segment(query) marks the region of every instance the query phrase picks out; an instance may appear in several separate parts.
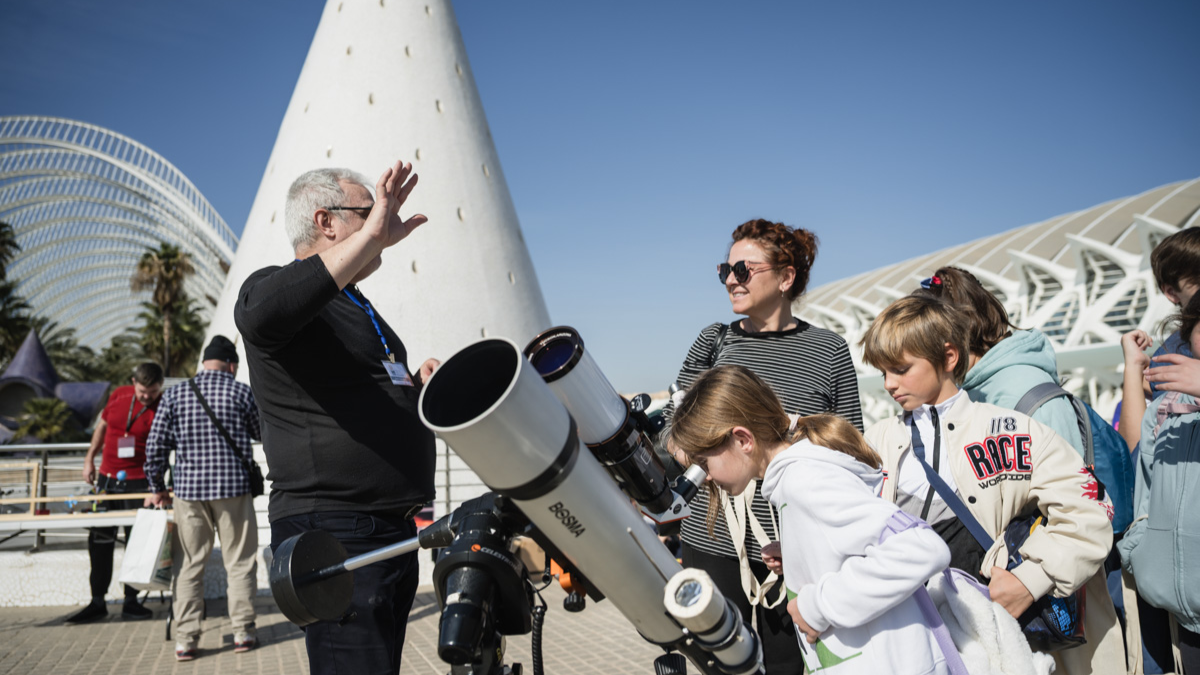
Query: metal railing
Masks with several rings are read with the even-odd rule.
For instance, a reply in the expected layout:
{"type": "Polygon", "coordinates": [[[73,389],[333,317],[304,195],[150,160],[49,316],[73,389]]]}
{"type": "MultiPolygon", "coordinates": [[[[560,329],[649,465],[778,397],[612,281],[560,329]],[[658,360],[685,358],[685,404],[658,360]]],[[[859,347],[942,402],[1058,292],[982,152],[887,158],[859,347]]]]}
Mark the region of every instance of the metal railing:
{"type": "MultiPolygon", "coordinates": [[[[86,452],[89,446],[87,442],[74,443],[44,444],[17,444],[0,446],[0,460],[21,459],[36,459],[37,468],[28,489],[30,497],[46,498],[49,479],[50,459],[52,455],[76,455],[86,452]]],[[[44,545],[45,535],[43,530],[34,530],[35,542],[32,551],[38,550],[44,545]]],[[[31,500],[31,516],[36,509],[31,500]]],[[[0,461],[0,469],[5,464],[0,461]]]]}
{"type": "MultiPolygon", "coordinates": [[[[68,467],[51,465],[51,460],[56,457],[64,459],[75,455],[81,460],[89,445],[85,442],[76,443],[0,445],[0,470],[11,460],[24,460],[39,465],[32,480],[28,484],[28,497],[46,498],[51,488],[56,486],[65,491],[66,485],[74,486],[83,482],[79,478],[69,481],[51,481],[51,469],[63,470],[68,467]]],[[[451,449],[443,443],[438,442],[439,467],[435,475],[435,486],[439,514],[449,513],[463,501],[484,492],[488,489],[457,457],[451,449]]],[[[35,533],[34,551],[44,546],[45,536],[44,530],[37,529],[26,531],[35,533]]],[[[253,445],[258,456],[262,458],[260,442],[253,445]]]]}

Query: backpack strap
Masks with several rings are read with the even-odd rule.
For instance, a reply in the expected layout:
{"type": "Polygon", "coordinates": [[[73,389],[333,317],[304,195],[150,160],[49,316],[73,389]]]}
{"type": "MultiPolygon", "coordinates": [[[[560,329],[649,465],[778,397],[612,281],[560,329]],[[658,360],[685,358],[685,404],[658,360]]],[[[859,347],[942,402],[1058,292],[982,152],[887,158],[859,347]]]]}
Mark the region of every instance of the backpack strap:
{"type": "Polygon", "coordinates": [[[1085,451],[1085,466],[1090,468],[1095,467],[1093,430],[1091,424],[1091,417],[1085,403],[1081,400],[1069,394],[1067,395],[1075,411],[1085,451]]]}
{"type": "Polygon", "coordinates": [[[714,367],[720,352],[722,349],[730,328],[730,324],[721,324],[711,349],[708,364],[708,368],[714,367]]]}
{"type": "MultiPolygon", "coordinates": [[[[968,671],[952,638],[926,587],[921,584],[914,593],[914,597],[925,621],[926,625],[930,628],[943,655],[950,675],[968,675],[968,671]]],[[[879,540],[880,545],[892,536],[906,530],[916,528],[931,529],[928,523],[897,509],[885,524],[879,540]]],[[[951,586],[955,585],[949,568],[943,572],[951,586]]]]}
{"type": "Polygon", "coordinates": [[[1030,417],[1043,405],[1054,398],[1065,396],[1071,404],[1074,410],[1084,449],[1084,462],[1089,468],[1094,466],[1094,442],[1090,419],[1090,415],[1085,403],[1072,395],[1058,384],[1051,382],[1047,382],[1035,386],[1024,394],[1013,409],[1017,412],[1030,417]]]}
{"type": "Polygon", "coordinates": [[[911,429],[912,446],[914,451],[914,456],[919,462],[925,473],[928,482],[986,552],[993,546],[994,541],[955,492],[924,459],[924,447],[918,429],[909,412],[905,417],[911,429]]]}
{"type": "Polygon", "coordinates": [[[1047,382],[1036,385],[1024,394],[1013,409],[1017,412],[1030,417],[1045,403],[1060,396],[1071,396],[1068,392],[1055,382],[1047,382]]]}

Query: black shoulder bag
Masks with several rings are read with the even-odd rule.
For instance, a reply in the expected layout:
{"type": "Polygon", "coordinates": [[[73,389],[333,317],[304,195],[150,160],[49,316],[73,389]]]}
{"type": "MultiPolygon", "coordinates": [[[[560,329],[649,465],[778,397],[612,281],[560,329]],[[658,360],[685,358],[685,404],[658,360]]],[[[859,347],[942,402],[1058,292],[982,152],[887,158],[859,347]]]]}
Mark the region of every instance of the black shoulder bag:
{"type": "Polygon", "coordinates": [[[206,400],[202,395],[194,379],[189,379],[189,385],[207,414],[235,455],[241,460],[246,471],[252,497],[264,495],[264,478],[259,466],[252,458],[241,453],[231,436],[218,419],[206,400]]]}

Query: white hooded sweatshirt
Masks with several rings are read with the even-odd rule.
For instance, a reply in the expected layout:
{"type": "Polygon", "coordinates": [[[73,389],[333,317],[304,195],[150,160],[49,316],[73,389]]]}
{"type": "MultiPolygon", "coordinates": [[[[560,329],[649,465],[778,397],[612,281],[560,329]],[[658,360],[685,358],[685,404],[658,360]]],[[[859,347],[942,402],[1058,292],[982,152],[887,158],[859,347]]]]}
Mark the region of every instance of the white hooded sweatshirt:
{"type": "Polygon", "coordinates": [[[885,525],[899,507],[878,497],[884,474],[842,453],[803,440],[778,454],[767,466],[761,492],[778,509],[785,585],[789,599],[797,597],[800,614],[821,636],[816,645],[809,645],[802,633],[796,631],[809,672],[828,671],[830,675],[944,675],[947,671],[944,657],[913,596],[917,588],[949,565],[950,553],[938,534],[928,528],[911,528],[878,543],[885,525]]]}

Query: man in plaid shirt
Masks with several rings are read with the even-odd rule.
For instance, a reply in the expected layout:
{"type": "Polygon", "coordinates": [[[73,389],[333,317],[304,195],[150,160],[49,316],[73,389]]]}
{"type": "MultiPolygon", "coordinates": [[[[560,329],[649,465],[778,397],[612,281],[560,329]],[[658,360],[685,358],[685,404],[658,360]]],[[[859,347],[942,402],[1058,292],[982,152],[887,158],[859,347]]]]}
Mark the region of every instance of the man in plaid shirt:
{"type": "Polygon", "coordinates": [[[174,605],[177,638],[176,657],[181,661],[195,659],[203,606],[203,572],[214,543],[214,534],[219,536],[228,582],[229,613],[233,624],[235,652],[244,652],[256,647],[255,616],[252,600],[258,590],[256,581],[258,533],[245,459],[252,457],[251,439],[260,439],[259,411],[250,387],[235,380],[239,357],[232,342],[217,334],[203,353],[203,369],[192,381],[237,448],[232,449],[190,384],[174,386],[164,393],[147,440],[145,471],[153,496],[146,499],[147,505],[166,506],[172,503],[163,478],[170,451],[175,451],[174,480],[174,518],[184,558],[178,577],[174,605]]]}

